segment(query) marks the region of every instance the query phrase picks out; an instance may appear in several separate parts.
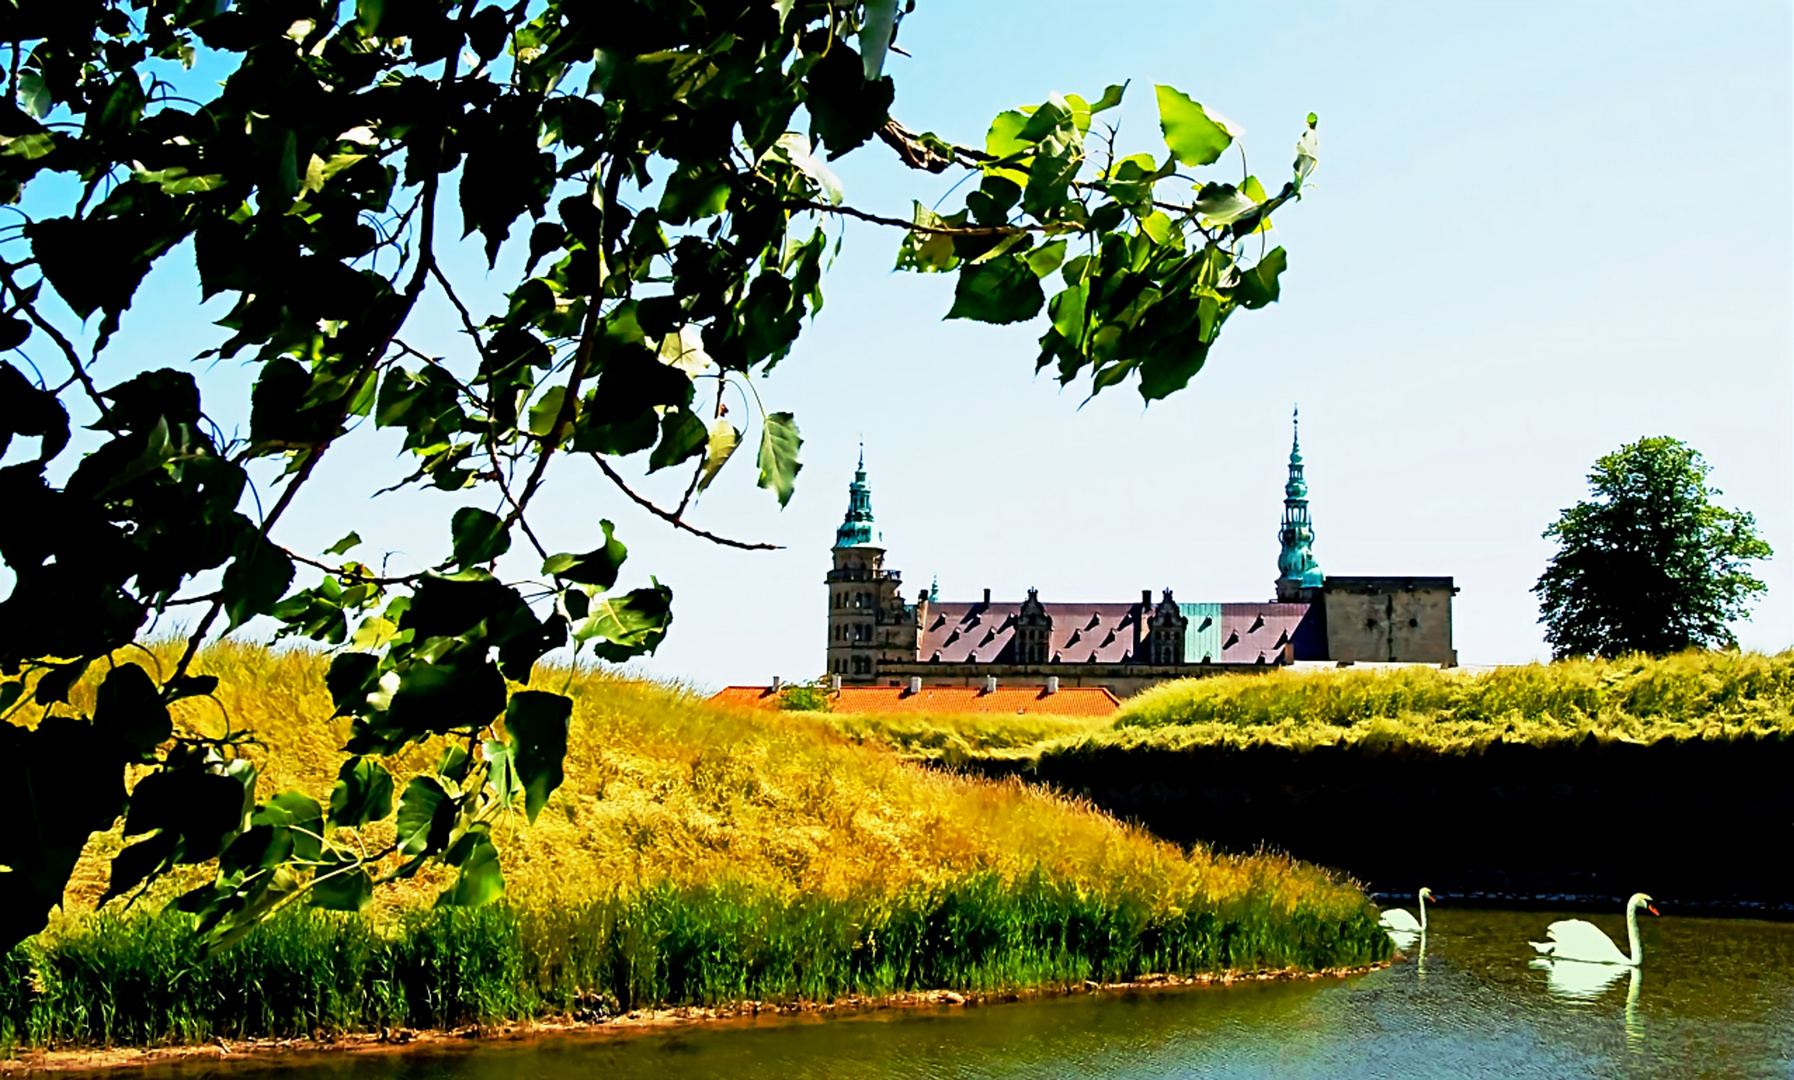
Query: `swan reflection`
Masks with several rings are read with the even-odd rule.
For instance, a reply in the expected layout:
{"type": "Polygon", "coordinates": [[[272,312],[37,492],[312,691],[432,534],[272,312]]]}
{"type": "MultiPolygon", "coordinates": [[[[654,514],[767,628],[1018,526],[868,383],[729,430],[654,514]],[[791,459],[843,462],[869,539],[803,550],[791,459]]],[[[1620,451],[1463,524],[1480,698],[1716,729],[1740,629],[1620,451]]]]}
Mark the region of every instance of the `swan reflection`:
{"type": "Polygon", "coordinates": [[[1531,967],[1546,971],[1548,988],[1553,996],[1572,1001],[1586,1001],[1598,998],[1611,986],[1630,971],[1634,977],[1633,987],[1636,992],[1638,968],[1573,961],[1556,961],[1545,956],[1531,960],[1531,967]]]}

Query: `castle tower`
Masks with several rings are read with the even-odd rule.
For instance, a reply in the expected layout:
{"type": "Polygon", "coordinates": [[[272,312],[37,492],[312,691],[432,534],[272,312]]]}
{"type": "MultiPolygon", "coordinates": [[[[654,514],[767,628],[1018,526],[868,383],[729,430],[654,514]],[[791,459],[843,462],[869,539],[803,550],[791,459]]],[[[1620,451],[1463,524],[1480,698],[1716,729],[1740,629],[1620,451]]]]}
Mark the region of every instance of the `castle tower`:
{"type": "Polygon", "coordinates": [[[901,573],[884,567],[885,548],[873,515],[862,447],[860,460],[849,488],[849,505],[832,547],[833,565],[825,580],[829,591],[827,673],[849,683],[871,683],[875,678],[878,659],[915,660],[915,612],[904,605],[900,593],[901,573]]]}
{"type": "Polygon", "coordinates": [[[1292,448],[1289,460],[1282,524],[1279,532],[1280,550],[1278,561],[1279,576],[1276,581],[1276,597],[1279,602],[1293,602],[1301,599],[1303,590],[1321,588],[1325,578],[1312,552],[1314,534],[1307,502],[1307,488],[1299,445],[1299,417],[1292,413],[1292,448]]]}

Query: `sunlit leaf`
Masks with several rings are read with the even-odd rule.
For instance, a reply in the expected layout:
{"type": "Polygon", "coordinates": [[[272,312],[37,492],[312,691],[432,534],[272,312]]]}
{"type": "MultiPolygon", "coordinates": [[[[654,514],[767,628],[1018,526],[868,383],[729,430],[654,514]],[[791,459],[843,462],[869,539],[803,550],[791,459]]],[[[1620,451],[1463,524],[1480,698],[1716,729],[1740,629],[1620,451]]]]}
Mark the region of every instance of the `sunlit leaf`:
{"type": "Polygon", "coordinates": [[[1162,132],[1167,145],[1176,159],[1185,166],[1201,166],[1212,164],[1232,144],[1232,137],[1222,125],[1212,120],[1197,102],[1170,86],[1158,85],[1156,89],[1162,132]]]}

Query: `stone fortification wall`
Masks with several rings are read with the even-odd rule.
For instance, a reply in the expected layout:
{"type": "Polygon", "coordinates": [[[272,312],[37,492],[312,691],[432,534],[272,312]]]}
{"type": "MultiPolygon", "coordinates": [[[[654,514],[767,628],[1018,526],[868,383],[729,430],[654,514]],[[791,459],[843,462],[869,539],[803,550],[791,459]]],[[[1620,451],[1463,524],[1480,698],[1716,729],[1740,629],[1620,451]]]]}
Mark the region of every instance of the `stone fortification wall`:
{"type": "Polygon", "coordinates": [[[1456,664],[1452,627],[1452,597],[1455,591],[1450,578],[1409,578],[1391,577],[1353,578],[1327,577],[1324,592],[1327,658],[1336,661],[1360,661],[1456,664]]]}

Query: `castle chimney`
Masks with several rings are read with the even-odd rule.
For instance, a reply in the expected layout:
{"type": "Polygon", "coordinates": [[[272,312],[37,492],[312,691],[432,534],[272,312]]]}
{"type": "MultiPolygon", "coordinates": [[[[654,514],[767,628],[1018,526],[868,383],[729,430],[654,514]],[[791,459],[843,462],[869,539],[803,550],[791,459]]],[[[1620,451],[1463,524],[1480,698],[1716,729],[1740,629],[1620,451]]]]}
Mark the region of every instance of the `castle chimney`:
{"type": "Polygon", "coordinates": [[[1045,693],[1051,695],[1056,694],[1059,690],[1059,676],[1049,676],[1047,680],[1045,693]]]}
{"type": "Polygon", "coordinates": [[[994,693],[997,688],[997,678],[993,675],[987,675],[985,679],[983,693],[994,693]]]}
{"type": "Polygon", "coordinates": [[[1150,589],[1143,589],[1141,601],[1143,608],[1151,608],[1152,604],[1150,596],[1150,589]]]}
{"type": "Polygon", "coordinates": [[[922,689],[922,678],[918,676],[913,676],[909,679],[908,694],[913,695],[919,694],[922,689]]]}
{"type": "Polygon", "coordinates": [[[831,676],[830,686],[831,692],[839,692],[842,687],[842,678],[839,674],[831,676]]]}
{"type": "Polygon", "coordinates": [[[991,591],[988,587],[983,590],[983,603],[988,606],[991,602],[991,591]]]}
{"type": "Polygon", "coordinates": [[[782,688],[782,679],[779,675],[772,676],[771,688],[771,692],[775,694],[779,693],[782,688]]]}

